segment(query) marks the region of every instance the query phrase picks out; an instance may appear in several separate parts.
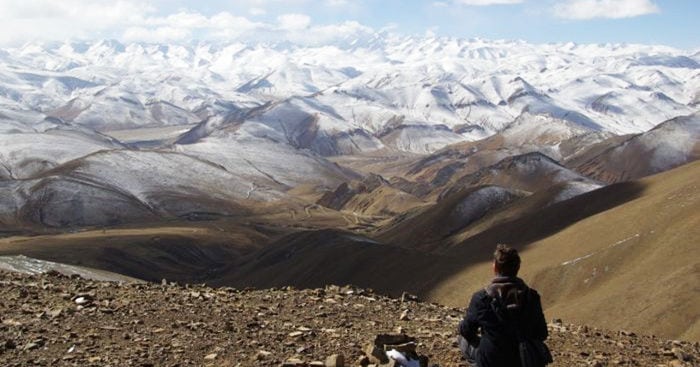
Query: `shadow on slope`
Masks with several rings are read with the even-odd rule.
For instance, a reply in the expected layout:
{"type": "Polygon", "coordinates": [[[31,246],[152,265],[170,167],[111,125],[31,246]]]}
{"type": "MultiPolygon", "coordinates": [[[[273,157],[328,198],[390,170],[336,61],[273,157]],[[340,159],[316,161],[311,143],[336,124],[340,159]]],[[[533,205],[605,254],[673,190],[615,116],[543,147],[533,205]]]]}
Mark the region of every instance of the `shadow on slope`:
{"type": "Polygon", "coordinates": [[[486,248],[483,261],[491,259],[491,253],[496,243],[507,243],[514,246],[522,247],[556,233],[586,218],[611,209],[638,198],[644,194],[645,185],[639,182],[625,182],[607,186],[543,208],[537,208],[523,213],[518,217],[496,225],[467,239],[448,252],[453,255],[472,255],[479,248],[486,248]]]}
{"type": "Polygon", "coordinates": [[[438,282],[448,260],[437,255],[386,245],[350,232],[332,229],[298,232],[279,239],[265,248],[240,260],[240,266],[221,278],[213,280],[210,284],[266,288],[292,285],[303,288],[323,287],[329,284],[353,284],[361,287],[372,288],[386,294],[400,295],[402,291],[423,292],[438,282]]]}
{"type": "Polygon", "coordinates": [[[259,244],[268,240],[267,235],[254,229],[238,228],[224,232],[220,230],[200,227],[158,227],[138,229],[112,229],[101,231],[90,231],[50,236],[14,237],[0,239],[0,255],[16,255],[20,254],[37,259],[104,270],[158,283],[163,277],[171,281],[186,282],[201,282],[214,276],[219,271],[226,268],[242,256],[255,250],[259,244]]]}

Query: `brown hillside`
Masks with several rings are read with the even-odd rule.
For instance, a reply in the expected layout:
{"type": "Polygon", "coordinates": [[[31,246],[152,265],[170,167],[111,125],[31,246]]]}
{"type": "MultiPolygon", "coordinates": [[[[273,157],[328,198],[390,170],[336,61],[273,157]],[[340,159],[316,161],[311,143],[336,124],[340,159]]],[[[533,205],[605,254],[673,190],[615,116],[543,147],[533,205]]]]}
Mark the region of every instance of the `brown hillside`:
{"type": "MultiPolygon", "coordinates": [[[[205,281],[221,285],[270,287],[284,285],[315,287],[331,283],[352,283],[390,293],[408,290],[445,304],[463,307],[469,294],[482,286],[490,277],[490,257],[495,243],[506,242],[521,248],[524,258],[523,277],[542,292],[548,315],[591,324],[698,340],[698,260],[693,251],[699,234],[698,182],[700,167],[700,161],[639,181],[612,185],[568,200],[548,205],[550,196],[533,195],[501,208],[498,216],[488,215],[466,227],[469,237],[463,229],[445,241],[461,240],[439,254],[391,245],[394,240],[380,238],[378,242],[351,232],[317,228],[342,227],[336,211],[312,210],[254,219],[237,227],[216,229],[217,221],[202,235],[186,234],[187,229],[139,229],[136,236],[107,230],[101,239],[98,231],[43,237],[3,238],[0,248],[2,254],[21,254],[44,259],[99,268],[151,280],[166,278],[192,282],[205,281]],[[521,206],[517,203],[532,198],[532,203],[521,206]],[[268,227],[263,223],[277,223],[277,227],[268,227]],[[650,325],[648,320],[659,320],[650,325]]],[[[416,239],[430,232],[434,224],[449,224],[428,217],[414,223],[416,239]]]]}
{"type": "Polygon", "coordinates": [[[696,307],[700,299],[700,261],[696,253],[700,229],[700,161],[637,182],[610,186],[546,208],[540,215],[499,226],[466,240],[451,252],[455,256],[462,256],[471,263],[435,288],[429,297],[453,305],[463,304],[465,291],[475,290],[488,280],[490,269],[488,258],[494,243],[511,242],[523,251],[523,276],[541,291],[549,315],[574,320],[585,320],[593,324],[683,337],[700,340],[700,308],[696,307]]]}
{"type": "Polygon", "coordinates": [[[526,195],[527,193],[510,190],[496,186],[479,186],[458,191],[443,198],[437,203],[431,206],[408,212],[394,218],[393,222],[378,234],[376,237],[387,243],[392,243],[398,246],[429,251],[444,245],[448,238],[460,232],[483,217],[490,215],[502,207],[526,195]]]}

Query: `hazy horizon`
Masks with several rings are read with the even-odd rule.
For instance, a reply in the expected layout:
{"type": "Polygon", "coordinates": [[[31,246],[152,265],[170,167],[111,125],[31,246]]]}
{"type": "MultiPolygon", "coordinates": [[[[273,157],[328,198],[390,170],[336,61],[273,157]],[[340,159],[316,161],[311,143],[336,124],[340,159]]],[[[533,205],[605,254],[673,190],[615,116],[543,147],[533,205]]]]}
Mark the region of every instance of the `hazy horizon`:
{"type": "Polygon", "coordinates": [[[321,45],[329,43],[331,39],[381,33],[386,35],[454,37],[462,39],[519,40],[534,44],[573,42],[579,44],[629,44],[664,45],[691,51],[700,50],[700,40],[690,32],[694,26],[694,15],[700,13],[700,2],[649,0],[443,0],[439,1],[311,0],[282,1],[278,0],[211,1],[197,2],[187,0],[167,1],[157,0],[141,2],[126,0],[116,2],[104,1],[67,0],[60,3],[40,0],[24,3],[1,0],[0,5],[0,48],[15,47],[28,42],[109,39],[125,42],[184,43],[195,41],[229,41],[272,42],[287,41],[308,45],[321,45]]]}

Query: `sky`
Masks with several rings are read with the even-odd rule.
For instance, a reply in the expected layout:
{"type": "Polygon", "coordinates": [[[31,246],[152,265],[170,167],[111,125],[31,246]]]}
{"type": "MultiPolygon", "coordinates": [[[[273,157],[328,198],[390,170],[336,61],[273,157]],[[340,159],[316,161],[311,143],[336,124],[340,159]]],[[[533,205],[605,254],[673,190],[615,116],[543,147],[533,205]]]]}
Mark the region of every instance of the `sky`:
{"type": "Polygon", "coordinates": [[[184,42],[202,40],[226,41],[231,40],[274,41],[287,40],[306,45],[322,45],[338,40],[383,32],[387,34],[518,40],[534,43],[628,43],[661,44],[689,50],[700,50],[700,31],[696,24],[700,11],[700,0],[388,0],[60,0],[0,0],[0,47],[13,47],[29,42],[104,39],[115,39],[127,42],[184,42]]]}

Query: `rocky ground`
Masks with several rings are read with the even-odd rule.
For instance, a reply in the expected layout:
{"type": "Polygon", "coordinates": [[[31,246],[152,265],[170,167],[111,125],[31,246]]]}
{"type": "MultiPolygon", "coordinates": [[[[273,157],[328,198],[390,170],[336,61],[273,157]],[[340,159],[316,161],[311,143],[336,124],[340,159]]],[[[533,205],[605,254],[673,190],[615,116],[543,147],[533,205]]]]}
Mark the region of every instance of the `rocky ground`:
{"type": "MultiPolygon", "coordinates": [[[[373,342],[377,334],[403,332],[417,339],[417,352],[428,357],[430,366],[464,366],[454,345],[455,329],[464,311],[413,300],[409,295],[399,299],[386,298],[367,290],[334,286],[312,290],[275,289],[269,290],[242,290],[169,284],[124,284],[92,281],[58,274],[30,275],[0,272],[0,366],[278,366],[295,358],[297,365],[323,365],[330,355],[343,354],[347,366],[359,365],[365,347],[373,342]]],[[[672,341],[620,331],[614,332],[556,322],[551,324],[549,344],[553,352],[556,366],[700,366],[700,345],[696,342],[672,341]]]]}

